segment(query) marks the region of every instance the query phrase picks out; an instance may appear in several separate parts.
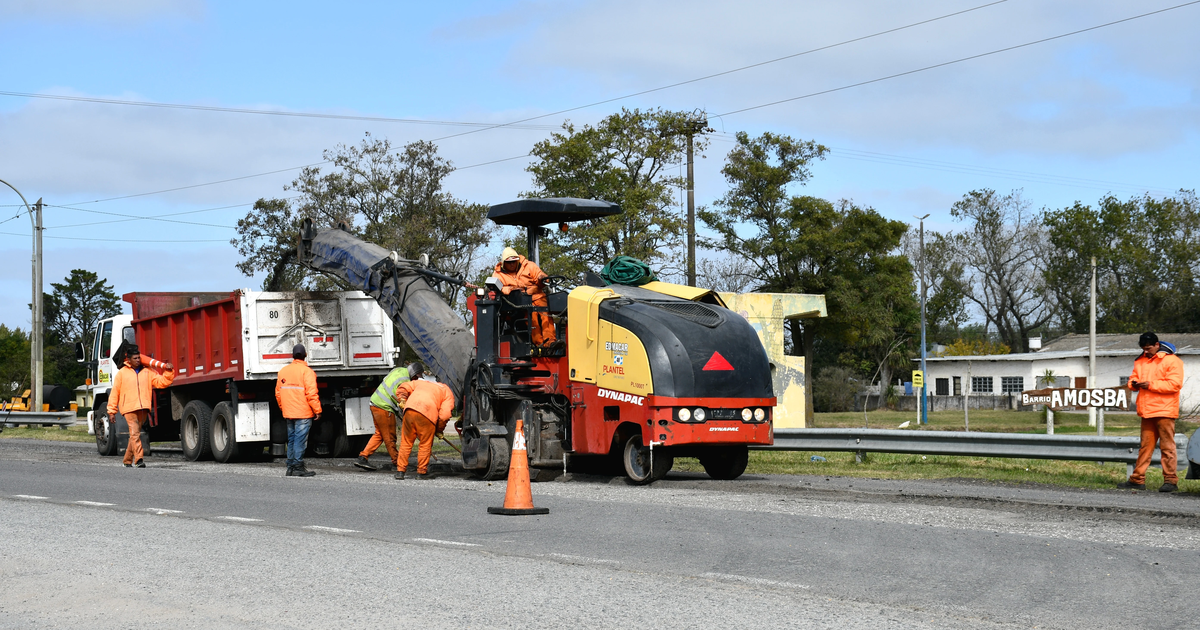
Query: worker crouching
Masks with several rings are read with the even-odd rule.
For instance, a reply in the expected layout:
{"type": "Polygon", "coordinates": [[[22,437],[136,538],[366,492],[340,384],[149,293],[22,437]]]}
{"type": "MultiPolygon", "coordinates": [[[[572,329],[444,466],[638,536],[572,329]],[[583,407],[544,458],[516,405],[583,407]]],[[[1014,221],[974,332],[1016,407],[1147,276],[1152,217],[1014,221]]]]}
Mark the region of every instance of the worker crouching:
{"type": "Polygon", "coordinates": [[[414,440],[419,441],[417,470],[419,480],[433,477],[428,471],[434,437],[441,437],[445,427],[450,418],[454,405],[453,393],[446,385],[423,378],[423,367],[414,363],[409,369],[409,375],[413,380],[402,383],[396,389],[396,399],[405,409],[402,420],[400,443],[398,449],[396,479],[404,479],[408,461],[414,440]]]}
{"type": "Polygon", "coordinates": [[[124,467],[145,468],[143,446],[141,442],[142,425],[148,420],[153,398],[152,390],[165,388],[173,382],[174,376],[173,364],[153,360],[140,354],[138,346],[131,344],[123,344],[123,348],[118,348],[118,357],[124,355],[123,366],[115,375],[107,409],[108,417],[114,421],[118,413],[124,416],[129,428],[129,439],[123,460],[124,467]]]}

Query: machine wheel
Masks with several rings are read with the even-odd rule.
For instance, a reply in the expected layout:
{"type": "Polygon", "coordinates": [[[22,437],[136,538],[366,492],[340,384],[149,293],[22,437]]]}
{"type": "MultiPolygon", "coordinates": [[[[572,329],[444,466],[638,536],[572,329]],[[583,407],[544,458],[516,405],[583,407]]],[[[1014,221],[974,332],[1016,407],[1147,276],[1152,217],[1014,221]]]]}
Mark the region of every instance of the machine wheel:
{"type": "Polygon", "coordinates": [[[673,456],[664,450],[660,450],[652,454],[650,448],[642,446],[642,438],[641,434],[635,434],[627,439],[624,445],[622,460],[628,481],[634,485],[644,485],[662,479],[670,470],[673,465],[673,456]]]}
{"type": "Polygon", "coordinates": [[[106,412],[99,413],[93,414],[94,422],[94,427],[97,449],[100,455],[105,456],[114,456],[118,453],[116,430],[112,423],[110,422],[106,412]]]}
{"type": "Polygon", "coordinates": [[[699,460],[706,472],[712,479],[721,480],[734,480],[743,474],[748,464],[748,448],[744,446],[732,446],[700,456],[699,460]]]}
{"type": "Polygon", "coordinates": [[[209,444],[213,458],[217,461],[223,463],[234,461],[239,457],[239,446],[236,439],[235,421],[232,406],[229,402],[221,402],[214,407],[210,420],[209,444]]]}
{"type": "Polygon", "coordinates": [[[481,479],[491,481],[505,479],[507,475],[511,456],[508,440],[501,438],[493,438],[488,440],[489,457],[487,469],[477,470],[473,473],[481,479]]]}
{"type": "Polygon", "coordinates": [[[1185,477],[1187,479],[1200,479],[1200,464],[1193,462],[1189,461],[1185,477]]]}
{"type": "Polygon", "coordinates": [[[186,458],[191,461],[195,461],[208,458],[211,454],[209,433],[212,410],[207,404],[199,400],[193,400],[184,407],[183,414],[180,425],[180,439],[183,452],[186,458]]]}

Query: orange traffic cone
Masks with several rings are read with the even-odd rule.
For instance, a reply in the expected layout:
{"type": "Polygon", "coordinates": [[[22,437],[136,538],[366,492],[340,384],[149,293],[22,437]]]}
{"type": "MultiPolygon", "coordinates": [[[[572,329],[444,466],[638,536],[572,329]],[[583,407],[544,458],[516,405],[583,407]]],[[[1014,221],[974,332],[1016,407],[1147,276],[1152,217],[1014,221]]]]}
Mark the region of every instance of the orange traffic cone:
{"type": "Polygon", "coordinates": [[[488,507],[487,512],[491,514],[512,515],[528,515],[549,514],[549,508],[535,508],[532,501],[526,442],[523,433],[523,420],[517,420],[504,502],[503,507],[488,507]]]}

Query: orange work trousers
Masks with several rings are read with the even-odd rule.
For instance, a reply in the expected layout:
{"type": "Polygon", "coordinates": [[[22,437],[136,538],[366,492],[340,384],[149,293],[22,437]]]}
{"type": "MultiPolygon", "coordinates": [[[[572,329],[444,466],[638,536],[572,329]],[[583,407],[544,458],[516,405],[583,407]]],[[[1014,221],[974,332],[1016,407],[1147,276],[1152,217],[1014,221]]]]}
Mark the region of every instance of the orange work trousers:
{"type": "Polygon", "coordinates": [[[395,466],[397,459],[396,432],[396,416],[391,412],[371,405],[370,408],[375,428],[375,432],[359,456],[366,458],[376,452],[380,445],[384,445],[395,466]]]}
{"type": "Polygon", "coordinates": [[[400,442],[397,457],[397,471],[404,471],[407,467],[408,459],[415,439],[419,441],[418,454],[418,474],[427,474],[432,450],[432,445],[436,429],[434,424],[419,412],[412,410],[406,410],[403,416],[400,434],[400,442]]]}
{"type": "MultiPolygon", "coordinates": [[[[548,344],[556,340],[555,329],[549,313],[545,312],[531,312],[531,340],[534,346],[539,346],[548,344]]],[[[544,307],[548,306],[548,301],[545,293],[539,293],[532,296],[532,305],[540,307],[544,307]]]]}
{"type": "MultiPolygon", "coordinates": [[[[127,447],[122,461],[126,464],[132,464],[143,459],[144,450],[141,441],[141,427],[148,419],[149,410],[144,409],[133,411],[123,414],[127,423],[129,432],[129,437],[127,447]]],[[[114,428],[114,437],[115,439],[115,426],[114,428]]]]}
{"type": "Polygon", "coordinates": [[[1150,464],[1153,452],[1157,442],[1161,452],[1161,462],[1163,471],[1164,483],[1178,484],[1176,446],[1174,440],[1176,418],[1141,418],[1141,432],[1139,453],[1133,474],[1129,478],[1129,483],[1144,484],[1146,472],[1150,464]]]}

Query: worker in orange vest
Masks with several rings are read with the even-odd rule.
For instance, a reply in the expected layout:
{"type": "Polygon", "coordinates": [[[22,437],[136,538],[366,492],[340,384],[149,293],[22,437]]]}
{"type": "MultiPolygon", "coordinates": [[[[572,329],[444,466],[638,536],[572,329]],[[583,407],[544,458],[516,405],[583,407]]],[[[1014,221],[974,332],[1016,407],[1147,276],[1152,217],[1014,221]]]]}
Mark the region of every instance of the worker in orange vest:
{"type": "Polygon", "coordinates": [[[1140,445],[1138,457],[1133,472],[1125,482],[1118,483],[1118,487],[1145,490],[1145,475],[1151,461],[1156,442],[1160,450],[1164,482],[1159,488],[1159,492],[1176,492],[1178,483],[1176,447],[1174,437],[1176,420],[1179,415],[1181,391],[1184,379],[1183,361],[1176,355],[1174,346],[1160,341],[1154,332],[1146,332],[1139,337],[1139,345],[1144,352],[1135,360],[1133,371],[1126,386],[1137,393],[1137,415],[1141,418],[1140,445]]]}
{"type": "Polygon", "coordinates": [[[396,479],[404,479],[408,461],[414,440],[419,441],[418,456],[418,479],[429,479],[433,477],[428,471],[433,439],[441,436],[454,408],[454,395],[447,386],[427,377],[422,378],[424,370],[420,363],[409,366],[410,381],[402,383],[396,389],[396,399],[405,410],[402,420],[401,439],[398,449],[396,479]]]}
{"type": "Polygon", "coordinates": [[[283,416],[287,424],[288,440],[287,445],[287,471],[285,476],[311,477],[316,474],[305,467],[303,459],[312,422],[320,419],[322,408],[320,403],[315,372],[305,363],[306,349],[303,344],[296,344],[292,349],[293,362],[278,371],[275,395],[283,416]]]}
{"type": "Polygon", "coordinates": [[[129,428],[129,439],[123,460],[124,467],[145,468],[141,438],[142,425],[148,420],[152,402],[152,390],[165,388],[172,383],[175,375],[172,364],[159,362],[141,355],[136,344],[124,343],[123,366],[115,375],[107,407],[109,419],[115,419],[118,412],[124,416],[129,428]],[[143,364],[144,358],[156,364],[153,368],[143,364]],[[161,365],[162,374],[156,370],[161,365]]]}
{"type": "MultiPolygon", "coordinates": [[[[545,280],[547,276],[536,263],[520,255],[511,247],[505,247],[502,253],[501,262],[495,266],[493,275],[503,282],[502,293],[508,295],[514,290],[522,291],[531,296],[533,306],[548,307],[547,296],[545,290],[545,280]]],[[[547,312],[533,312],[531,319],[531,340],[534,346],[550,345],[556,340],[553,322],[547,312]]]]}

